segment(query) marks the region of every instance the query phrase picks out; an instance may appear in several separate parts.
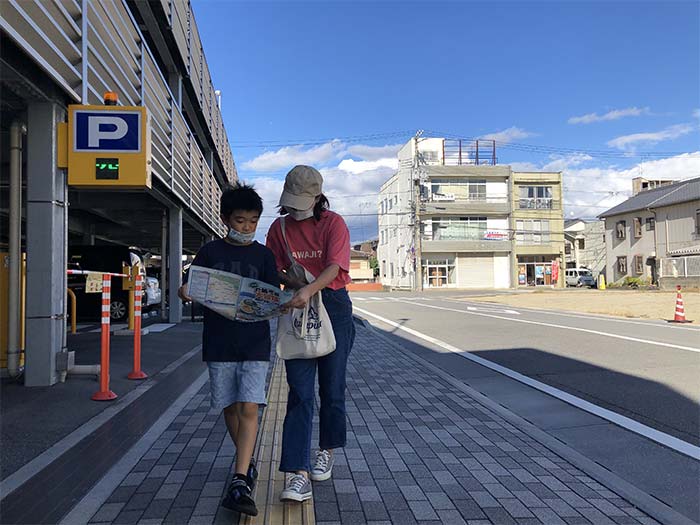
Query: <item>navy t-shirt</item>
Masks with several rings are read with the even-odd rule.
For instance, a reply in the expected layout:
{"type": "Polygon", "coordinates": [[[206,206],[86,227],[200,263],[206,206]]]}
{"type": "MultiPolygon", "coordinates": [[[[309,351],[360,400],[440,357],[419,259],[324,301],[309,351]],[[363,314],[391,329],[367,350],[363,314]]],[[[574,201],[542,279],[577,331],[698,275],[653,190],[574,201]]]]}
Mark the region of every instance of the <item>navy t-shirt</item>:
{"type": "MultiPolygon", "coordinates": [[[[269,361],[271,345],[269,321],[246,323],[230,320],[205,307],[204,312],[203,347],[203,360],[217,362],[250,361],[269,361]]],[[[234,245],[222,239],[209,242],[201,247],[192,264],[224,271],[259,280],[275,286],[280,285],[273,253],[266,247],[256,242],[244,246],[234,245]]]]}

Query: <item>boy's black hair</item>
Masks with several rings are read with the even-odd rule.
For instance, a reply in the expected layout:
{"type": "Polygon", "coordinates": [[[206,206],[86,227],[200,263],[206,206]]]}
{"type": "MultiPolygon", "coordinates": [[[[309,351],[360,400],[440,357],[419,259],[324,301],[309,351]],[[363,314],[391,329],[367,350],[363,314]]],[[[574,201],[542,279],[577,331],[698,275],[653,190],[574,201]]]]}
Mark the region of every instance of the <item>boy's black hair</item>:
{"type": "MultiPolygon", "coordinates": [[[[314,205],[313,214],[315,220],[319,221],[324,211],[329,209],[330,205],[328,198],[323,194],[321,194],[318,202],[314,205]]],[[[285,207],[281,206],[279,208],[279,214],[284,215],[288,213],[285,207]]]]}
{"type": "Polygon", "coordinates": [[[220,213],[227,220],[235,210],[250,211],[255,211],[262,215],[263,209],[263,203],[261,198],[252,185],[240,183],[239,184],[226,188],[222,193],[220,201],[220,213]]]}

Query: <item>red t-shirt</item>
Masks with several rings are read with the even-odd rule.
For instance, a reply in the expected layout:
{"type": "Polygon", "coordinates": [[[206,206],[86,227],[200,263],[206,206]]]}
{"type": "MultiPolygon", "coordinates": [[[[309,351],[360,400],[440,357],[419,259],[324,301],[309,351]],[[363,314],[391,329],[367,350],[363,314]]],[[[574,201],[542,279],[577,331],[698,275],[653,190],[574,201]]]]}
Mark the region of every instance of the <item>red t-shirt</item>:
{"type": "MultiPolygon", "coordinates": [[[[352,281],[349,275],[350,259],[350,237],[348,228],[342,217],[336,213],[329,211],[324,211],[319,222],[312,218],[298,222],[287,215],[285,219],[285,230],[287,239],[294,258],[317,278],[329,265],[336,264],[340,267],[337,277],[327,287],[336,290],[344,287],[352,281]]],[[[266,244],[275,256],[278,271],[286,269],[292,264],[287,255],[287,250],[281,230],[279,217],[272,224],[267,236],[266,244]]]]}

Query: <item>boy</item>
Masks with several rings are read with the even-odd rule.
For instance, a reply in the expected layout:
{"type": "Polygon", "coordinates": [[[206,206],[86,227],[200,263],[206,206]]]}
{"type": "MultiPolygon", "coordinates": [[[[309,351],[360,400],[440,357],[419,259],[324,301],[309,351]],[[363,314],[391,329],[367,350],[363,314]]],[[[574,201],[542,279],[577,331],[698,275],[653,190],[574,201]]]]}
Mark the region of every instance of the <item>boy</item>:
{"type": "MultiPolygon", "coordinates": [[[[251,461],[258,428],[258,406],[266,404],[265,385],[270,356],[271,341],[269,321],[244,323],[227,319],[204,307],[203,358],[209,368],[212,409],[223,409],[226,425],[236,448],[235,474],[222,504],[225,508],[254,516],[258,513],[255,503],[251,496],[257,474],[255,466],[251,461]]],[[[193,264],[233,273],[262,281],[275,286],[280,286],[274,256],[268,248],[254,241],[255,231],[263,210],[262,199],[251,186],[239,185],[223,192],[220,203],[220,218],[229,229],[226,237],[205,244],[196,255],[193,264]]],[[[178,290],[182,301],[190,301],[185,284],[178,290]]]]}

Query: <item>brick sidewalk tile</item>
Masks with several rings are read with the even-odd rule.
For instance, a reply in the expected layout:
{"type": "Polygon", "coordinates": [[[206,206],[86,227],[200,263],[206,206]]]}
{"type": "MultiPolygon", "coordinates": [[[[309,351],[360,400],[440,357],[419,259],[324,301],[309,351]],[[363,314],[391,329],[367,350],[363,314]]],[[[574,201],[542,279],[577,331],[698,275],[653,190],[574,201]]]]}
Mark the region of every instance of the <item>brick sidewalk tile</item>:
{"type": "MultiPolygon", "coordinates": [[[[543,524],[610,523],[650,524],[657,523],[611,490],[593,479],[432,371],[426,370],[403,350],[364,327],[358,327],[356,342],[349,361],[347,383],[348,439],[346,449],[337,451],[332,480],[314,484],[314,509],[317,525],[386,524],[404,525],[435,523],[461,524],[543,524]]],[[[94,515],[89,523],[132,524],[178,523],[201,524],[230,523],[234,515],[219,506],[230,476],[235,451],[220,413],[209,410],[208,385],[203,386],[94,515]]],[[[314,418],[314,432],[317,436],[318,417],[314,418]]]]}

